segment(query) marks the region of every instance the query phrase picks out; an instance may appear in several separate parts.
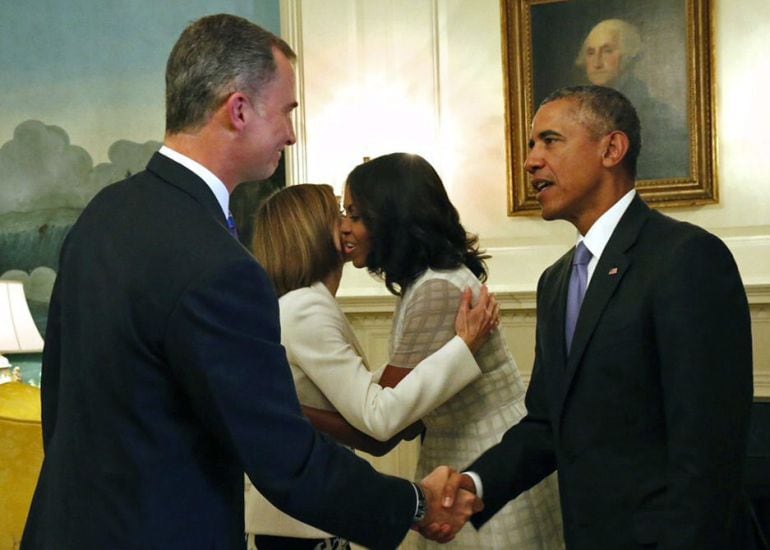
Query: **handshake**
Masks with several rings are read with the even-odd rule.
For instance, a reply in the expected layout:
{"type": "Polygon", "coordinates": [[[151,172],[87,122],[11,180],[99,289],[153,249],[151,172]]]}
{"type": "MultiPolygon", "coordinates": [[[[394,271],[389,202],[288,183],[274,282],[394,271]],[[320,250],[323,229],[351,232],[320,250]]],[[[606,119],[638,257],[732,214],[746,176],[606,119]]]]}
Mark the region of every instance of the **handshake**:
{"type": "Polygon", "coordinates": [[[445,543],[451,541],[472,515],[483,509],[483,501],[477,497],[475,484],[469,476],[461,474],[446,466],[439,466],[421,481],[420,485],[425,495],[426,505],[426,514],[422,521],[413,527],[424,537],[440,543],[445,543]]]}

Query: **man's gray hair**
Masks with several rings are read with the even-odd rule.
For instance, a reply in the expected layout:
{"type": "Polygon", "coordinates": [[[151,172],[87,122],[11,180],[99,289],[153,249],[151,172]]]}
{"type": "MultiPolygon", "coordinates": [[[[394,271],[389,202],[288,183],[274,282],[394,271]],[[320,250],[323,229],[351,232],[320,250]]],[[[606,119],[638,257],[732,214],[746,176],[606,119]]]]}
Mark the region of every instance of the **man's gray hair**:
{"type": "Polygon", "coordinates": [[[205,16],[195,21],[183,31],[170,53],[166,69],[166,133],[171,134],[198,128],[207,122],[213,113],[231,93],[241,91],[256,100],[264,87],[275,75],[276,65],[272,49],[277,49],[291,61],[297,57],[287,43],[268,31],[243,18],[226,14],[205,16]]]}

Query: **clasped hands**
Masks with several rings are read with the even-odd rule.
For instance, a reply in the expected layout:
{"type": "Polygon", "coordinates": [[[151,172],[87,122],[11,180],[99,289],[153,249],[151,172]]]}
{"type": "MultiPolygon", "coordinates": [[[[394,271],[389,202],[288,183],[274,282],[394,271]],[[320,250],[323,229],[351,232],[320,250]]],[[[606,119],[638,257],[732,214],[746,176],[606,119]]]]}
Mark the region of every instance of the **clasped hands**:
{"type": "Polygon", "coordinates": [[[475,487],[471,479],[446,466],[439,466],[422,480],[420,484],[425,494],[426,502],[426,514],[420,524],[414,527],[422,536],[440,543],[445,543],[451,541],[472,515],[484,509],[482,500],[475,495],[475,487]]]}

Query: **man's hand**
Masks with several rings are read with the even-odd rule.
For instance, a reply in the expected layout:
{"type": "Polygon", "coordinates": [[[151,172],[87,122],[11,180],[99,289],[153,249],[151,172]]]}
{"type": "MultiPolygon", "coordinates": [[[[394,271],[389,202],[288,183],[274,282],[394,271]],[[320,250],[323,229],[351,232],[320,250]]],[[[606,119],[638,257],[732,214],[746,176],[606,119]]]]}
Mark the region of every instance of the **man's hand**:
{"type": "Polygon", "coordinates": [[[471,308],[472,294],[470,288],[466,288],[463,294],[455,322],[456,333],[464,340],[471,352],[475,353],[487,340],[492,330],[498,326],[500,318],[499,306],[494,296],[489,294],[487,287],[483,284],[477,303],[471,308]]]}
{"type": "MultiPolygon", "coordinates": [[[[459,490],[464,490],[472,493],[475,495],[477,492],[475,484],[473,480],[470,476],[451,470],[443,489],[442,494],[442,505],[446,508],[452,507],[457,494],[459,490]]],[[[481,508],[475,511],[481,511],[483,508],[483,502],[481,508]]]]}
{"type": "Polygon", "coordinates": [[[447,466],[440,466],[424,478],[420,484],[425,494],[427,511],[424,520],[415,528],[425,537],[440,543],[445,543],[451,541],[472,515],[483,508],[483,503],[471,492],[464,489],[458,489],[458,484],[462,482],[457,478],[462,476],[447,466]],[[444,502],[450,502],[444,497],[451,492],[451,504],[445,507],[444,502]]]}

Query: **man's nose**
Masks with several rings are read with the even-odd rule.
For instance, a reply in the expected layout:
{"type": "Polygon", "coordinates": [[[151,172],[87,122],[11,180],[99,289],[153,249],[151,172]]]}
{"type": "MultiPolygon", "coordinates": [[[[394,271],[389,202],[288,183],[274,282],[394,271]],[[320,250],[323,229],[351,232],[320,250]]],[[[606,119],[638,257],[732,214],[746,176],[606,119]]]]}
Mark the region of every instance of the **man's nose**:
{"type": "Polygon", "coordinates": [[[292,145],[296,143],[296,137],[293,124],[290,120],[288,123],[288,136],[286,144],[288,145],[292,145]]]}
{"type": "Polygon", "coordinates": [[[540,155],[536,152],[536,148],[531,148],[525,160],[525,164],[524,165],[525,169],[528,173],[533,174],[536,170],[542,166],[542,159],[540,155]]]}

